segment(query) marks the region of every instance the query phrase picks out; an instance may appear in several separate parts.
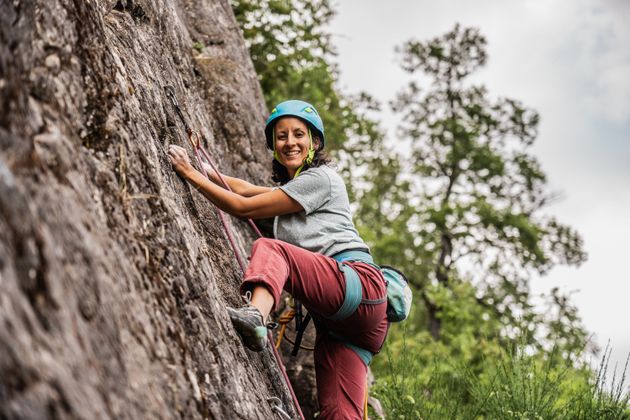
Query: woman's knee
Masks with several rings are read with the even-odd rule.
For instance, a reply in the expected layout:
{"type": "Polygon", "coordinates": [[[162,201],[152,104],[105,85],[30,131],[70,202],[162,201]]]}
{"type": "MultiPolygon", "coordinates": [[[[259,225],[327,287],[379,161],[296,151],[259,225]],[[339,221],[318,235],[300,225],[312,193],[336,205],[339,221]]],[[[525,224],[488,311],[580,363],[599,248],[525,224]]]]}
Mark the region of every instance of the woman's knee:
{"type": "Polygon", "coordinates": [[[272,239],[263,237],[260,237],[253,242],[253,246],[255,247],[259,246],[263,246],[269,242],[270,241],[272,241],[272,239]]]}
{"type": "Polygon", "coordinates": [[[268,249],[269,247],[269,243],[270,239],[268,238],[259,238],[254,241],[252,245],[251,256],[252,258],[256,253],[260,253],[261,250],[268,249]]]}
{"type": "Polygon", "coordinates": [[[267,238],[259,238],[254,241],[252,248],[252,255],[257,252],[280,252],[283,247],[284,242],[275,239],[267,238]]]}
{"type": "Polygon", "coordinates": [[[263,237],[256,239],[253,243],[253,248],[262,247],[267,247],[276,246],[276,243],[281,241],[279,241],[271,238],[268,238],[263,237]]]}

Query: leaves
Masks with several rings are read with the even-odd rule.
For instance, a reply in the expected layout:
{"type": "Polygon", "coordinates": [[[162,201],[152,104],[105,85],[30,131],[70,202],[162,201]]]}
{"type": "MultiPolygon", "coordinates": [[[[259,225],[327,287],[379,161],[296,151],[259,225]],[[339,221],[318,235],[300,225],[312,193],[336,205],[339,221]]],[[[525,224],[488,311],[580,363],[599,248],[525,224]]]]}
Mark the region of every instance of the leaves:
{"type": "MultiPolygon", "coordinates": [[[[531,312],[525,285],[532,272],[544,273],[557,263],[580,264],[585,258],[580,237],[574,230],[542,215],[540,211],[553,197],[546,189],[546,177],[539,163],[529,150],[537,135],[538,114],[516,100],[507,98],[492,100],[484,86],[467,85],[466,78],[486,61],[485,39],[477,30],[456,25],[452,31],[428,41],[408,41],[401,50],[403,68],[413,75],[421,71],[432,80],[427,86],[414,78],[391,105],[401,117],[399,132],[411,145],[413,159],[409,165],[401,164],[400,168],[409,168],[409,173],[400,175],[412,179],[412,187],[403,199],[407,203],[412,203],[418,222],[432,228],[416,230],[406,248],[419,244],[423,245],[422,263],[432,265],[433,269],[425,271],[433,278],[429,283],[437,282],[450,289],[454,279],[472,282],[480,291],[498,289],[487,296],[499,313],[505,329],[509,330],[516,317],[509,313],[526,315],[531,312]]],[[[446,311],[447,303],[433,296],[438,311],[446,311]]]]}
{"type": "Polygon", "coordinates": [[[439,80],[457,81],[462,79],[486,63],[487,58],[485,49],[486,41],[476,28],[462,28],[458,23],[454,29],[443,36],[426,42],[416,41],[407,41],[399,51],[403,54],[401,67],[407,72],[412,73],[419,71],[425,72],[439,80]]]}
{"type": "Polygon", "coordinates": [[[278,103],[288,99],[302,99],[315,105],[324,122],[327,147],[333,150],[341,147],[347,140],[351,130],[350,125],[353,119],[353,109],[346,98],[341,95],[336,87],[337,71],[333,61],[335,52],[330,39],[330,35],[325,29],[334,13],[328,0],[309,1],[303,0],[289,2],[281,0],[268,0],[260,1],[238,0],[232,2],[235,15],[242,29],[269,109],[278,103]]]}

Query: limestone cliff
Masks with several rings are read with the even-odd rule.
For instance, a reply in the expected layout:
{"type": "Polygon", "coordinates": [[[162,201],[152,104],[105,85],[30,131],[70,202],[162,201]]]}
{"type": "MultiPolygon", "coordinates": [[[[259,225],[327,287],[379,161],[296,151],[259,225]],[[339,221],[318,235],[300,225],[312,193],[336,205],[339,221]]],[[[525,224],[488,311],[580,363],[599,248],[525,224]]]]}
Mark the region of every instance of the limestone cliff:
{"type": "MultiPolygon", "coordinates": [[[[186,136],[164,92],[164,85],[173,85],[188,121],[203,137],[205,145],[224,172],[260,183],[269,183],[269,157],[261,140],[266,111],[258,82],[228,0],[3,0],[0,4],[0,418],[275,418],[267,398],[279,396],[288,412],[296,414],[271,353],[254,354],[245,350],[231,327],[224,306],[239,304],[237,289],[242,276],[213,208],[174,174],[166,156],[168,144],[187,144],[186,136]]],[[[242,252],[246,255],[253,238],[244,222],[231,219],[242,252]]]]}

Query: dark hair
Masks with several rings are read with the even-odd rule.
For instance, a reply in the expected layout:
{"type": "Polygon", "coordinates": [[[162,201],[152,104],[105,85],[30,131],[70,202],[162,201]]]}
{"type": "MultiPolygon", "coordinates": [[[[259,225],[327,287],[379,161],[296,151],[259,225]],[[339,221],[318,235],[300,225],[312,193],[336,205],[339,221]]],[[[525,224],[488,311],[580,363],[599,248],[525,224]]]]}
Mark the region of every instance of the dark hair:
{"type": "MultiPolygon", "coordinates": [[[[313,143],[317,142],[319,146],[315,151],[313,161],[309,164],[305,164],[302,171],[306,171],[307,169],[329,164],[331,160],[327,153],[320,147],[322,143],[319,137],[313,134],[313,143]]],[[[272,180],[283,185],[290,181],[291,179],[286,168],[274,158],[272,160],[272,180]]]]}

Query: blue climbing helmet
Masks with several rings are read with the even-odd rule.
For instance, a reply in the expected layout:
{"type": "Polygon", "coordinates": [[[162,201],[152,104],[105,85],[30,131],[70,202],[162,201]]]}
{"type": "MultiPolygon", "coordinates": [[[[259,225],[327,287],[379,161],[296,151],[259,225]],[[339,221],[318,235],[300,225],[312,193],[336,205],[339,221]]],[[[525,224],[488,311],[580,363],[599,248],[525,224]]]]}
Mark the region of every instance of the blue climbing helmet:
{"type": "Polygon", "coordinates": [[[310,130],[314,131],[321,141],[321,148],[323,148],[325,140],[324,135],[324,128],[322,120],[315,107],[305,101],[297,100],[287,100],[277,105],[272,111],[266,122],[265,131],[267,145],[270,150],[274,150],[274,127],[277,120],[283,117],[290,116],[296,117],[304,121],[310,130]]]}

